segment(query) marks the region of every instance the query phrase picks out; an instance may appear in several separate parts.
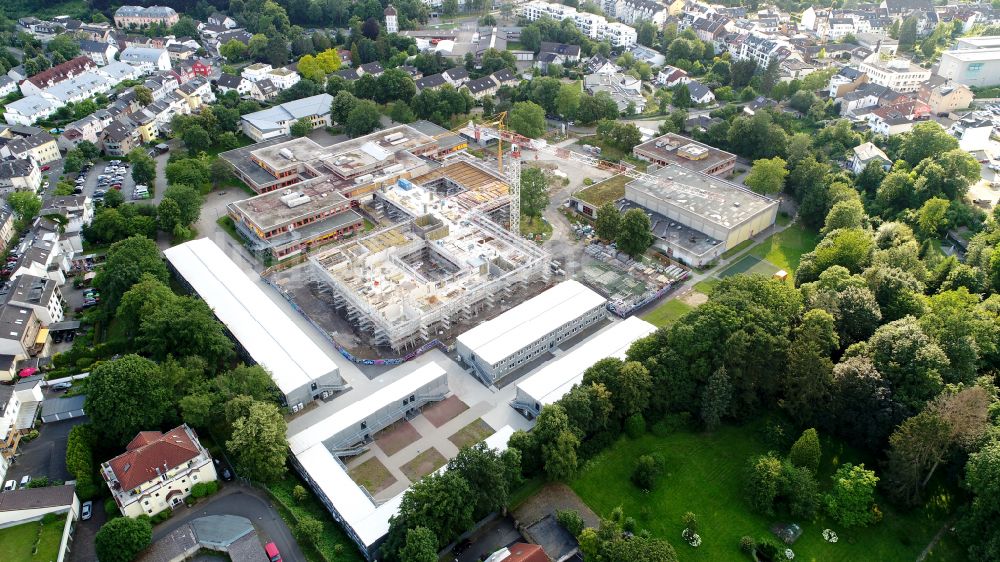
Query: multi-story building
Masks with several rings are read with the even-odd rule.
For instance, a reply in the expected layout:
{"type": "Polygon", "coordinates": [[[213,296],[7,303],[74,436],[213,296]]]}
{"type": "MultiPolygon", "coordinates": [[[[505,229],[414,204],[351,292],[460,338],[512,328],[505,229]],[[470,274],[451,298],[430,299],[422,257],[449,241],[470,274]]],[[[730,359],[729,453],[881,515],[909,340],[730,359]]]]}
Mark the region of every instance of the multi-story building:
{"type": "Polygon", "coordinates": [[[921,67],[905,59],[893,59],[884,61],[877,57],[872,57],[870,61],[863,62],[859,67],[859,71],[867,74],[870,82],[884,86],[898,92],[906,93],[919,91],[921,85],[931,77],[931,71],[921,67]]]}
{"type": "Polygon", "coordinates": [[[7,248],[16,236],[14,214],[10,206],[5,204],[0,207],[0,242],[3,248],[7,248]]]}
{"type": "Polygon", "coordinates": [[[86,195],[49,196],[43,201],[42,216],[55,213],[65,217],[66,221],[62,230],[67,233],[80,233],[82,229],[90,224],[94,216],[94,203],[90,196],[86,195]]]}
{"type": "Polygon", "coordinates": [[[137,68],[145,74],[151,74],[158,71],[171,70],[171,63],[168,52],[164,49],[128,46],[120,53],[120,60],[129,64],[137,68]]]}
{"type": "Polygon", "coordinates": [[[115,60],[115,56],[118,52],[117,48],[109,43],[87,40],[80,40],[81,53],[91,59],[99,66],[104,66],[115,60]]]}
{"type": "Polygon", "coordinates": [[[842,97],[846,94],[857,89],[863,84],[868,83],[868,78],[866,74],[856,69],[844,66],[835,74],[831,76],[828,86],[829,97],[835,99],[842,97]]]}
{"type": "Polygon", "coordinates": [[[16,191],[22,191],[37,192],[41,184],[42,178],[38,164],[31,158],[13,158],[0,161],[0,194],[7,195],[16,191]]]}
{"type": "Polygon", "coordinates": [[[44,90],[59,83],[97,68],[97,64],[87,56],[79,56],[29,77],[19,84],[21,92],[25,97],[40,93],[44,90]]]}
{"type": "Polygon", "coordinates": [[[189,81],[179,86],[175,92],[179,96],[187,103],[190,111],[197,111],[204,105],[214,103],[216,99],[211,87],[211,83],[206,79],[200,77],[189,81]]]}
{"type": "Polygon", "coordinates": [[[43,331],[42,323],[32,308],[13,305],[7,305],[0,308],[0,355],[6,355],[24,358],[34,355],[43,348],[47,340],[48,334],[47,330],[43,331]]]}
{"type": "Polygon", "coordinates": [[[32,309],[44,327],[64,320],[63,308],[65,303],[60,289],[55,281],[51,279],[29,275],[21,275],[8,286],[0,290],[0,297],[4,298],[6,304],[32,309]]]}
{"type": "Polygon", "coordinates": [[[100,137],[101,145],[106,155],[116,157],[125,157],[134,148],[141,144],[141,135],[135,126],[130,122],[115,121],[103,130],[100,137]]]}
{"type": "Polygon", "coordinates": [[[217,475],[213,461],[208,451],[201,445],[195,432],[185,424],[164,434],[158,431],[142,431],[126,447],[126,452],[102,464],[101,472],[121,513],[127,517],[150,516],[181,505],[195,484],[216,481],[217,475]]]}
{"type": "Polygon", "coordinates": [[[635,28],[619,22],[610,22],[601,29],[599,39],[608,41],[614,47],[627,49],[637,44],[637,32],[635,28]]]}
{"type": "Polygon", "coordinates": [[[974,97],[973,93],[968,86],[952,81],[947,80],[939,76],[935,76],[922,85],[918,93],[918,98],[929,105],[933,114],[946,114],[956,110],[968,108],[972,102],[974,97]]]}
{"type": "Polygon", "coordinates": [[[785,60],[792,52],[790,45],[784,40],[773,38],[757,33],[750,33],[737,38],[728,46],[734,60],[753,60],[760,69],[766,68],[772,59],[785,60]]]}
{"type": "Polygon", "coordinates": [[[384,13],[386,29],[387,33],[398,33],[399,29],[397,11],[391,4],[385,8],[384,13]]]}
{"type": "Polygon", "coordinates": [[[57,160],[61,157],[55,137],[43,132],[22,136],[5,137],[5,133],[9,134],[9,129],[4,133],[0,133],[0,157],[21,159],[30,158],[40,166],[57,160]]]}
{"type": "Polygon", "coordinates": [[[41,387],[41,376],[34,376],[14,384],[0,385],[0,476],[2,478],[10,461],[16,454],[23,430],[30,429],[34,422],[34,415],[43,398],[41,387]]]}
{"type": "Polygon", "coordinates": [[[876,161],[886,170],[890,168],[892,163],[886,154],[879,148],[870,142],[866,142],[852,149],[851,156],[849,163],[851,170],[856,174],[860,174],[871,162],[876,161]]]}
{"type": "Polygon", "coordinates": [[[736,155],[673,133],[666,134],[634,147],[633,154],[638,158],[662,166],[674,164],[694,171],[721,177],[729,175],[735,167],[736,155]]]}
{"type": "Polygon", "coordinates": [[[648,20],[660,27],[665,23],[668,13],[664,4],[648,0],[603,0],[603,10],[606,15],[613,17],[626,24],[634,25],[648,20]]]}
{"type": "MultiPolygon", "coordinates": [[[[634,28],[619,22],[610,22],[605,18],[591,14],[584,14],[571,7],[559,4],[552,4],[538,0],[532,0],[518,7],[522,16],[529,21],[534,21],[542,17],[549,17],[557,21],[569,19],[574,21],[584,34],[596,40],[608,40],[614,47],[629,48],[637,43],[637,33],[634,28]]],[[[639,0],[628,0],[633,3],[639,0]]]]}
{"type": "Polygon", "coordinates": [[[155,23],[159,23],[167,27],[171,26],[179,21],[179,17],[177,13],[173,8],[162,6],[153,6],[147,7],[126,5],[119,8],[115,11],[114,18],[115,25],[120,28],[140,28],[147,27],[155,23]]]}
{"type": "Polygon", "coordinates": [[[258,142],[289,134],[291,125],[300,119],[307,118],[313,123],[313,128],[332,125],[330,118],[330,108],[333,97],[325,93],[282,104],[260,111],[244,115],[241,121],[242,130],[249,137],[258,142]]]}

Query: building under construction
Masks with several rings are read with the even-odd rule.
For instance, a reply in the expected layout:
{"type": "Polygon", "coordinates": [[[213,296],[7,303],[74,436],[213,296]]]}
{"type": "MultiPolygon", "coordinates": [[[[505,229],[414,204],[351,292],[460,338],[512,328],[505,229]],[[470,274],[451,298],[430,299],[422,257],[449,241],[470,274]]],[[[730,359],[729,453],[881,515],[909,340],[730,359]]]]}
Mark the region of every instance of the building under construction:
{"type": "Polygon", "coordinates": [[[318,277],[332,288],[334,303],[359,330],[372,335],[374,343],[399,351],[420,345],[460,322],[465,321],[524,290],[529,283],[549,278],[549,256],[541,248],[504,228],[510,189],[507,179],[468,156],[456,156],[430,171],[410,179],[402,179],[375,192],[371,207],[377,214],[394,222],[393,226],[380,229],[312,256],[310,261],[318,277]]]}

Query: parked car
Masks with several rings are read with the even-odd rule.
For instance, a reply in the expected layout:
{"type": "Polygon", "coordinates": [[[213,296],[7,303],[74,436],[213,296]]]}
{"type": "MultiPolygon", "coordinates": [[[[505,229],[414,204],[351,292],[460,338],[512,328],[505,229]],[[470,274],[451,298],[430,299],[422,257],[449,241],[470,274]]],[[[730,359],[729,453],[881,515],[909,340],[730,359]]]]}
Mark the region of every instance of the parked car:
{"type": "Polygon", "coordinates": [[[73,386],[71,382],[61,382],[63,383],[58,383],[50,386],[49,389],[55,391],[64,391],[69,389],[73,386]]]}
{"type": "Polygon", "coordinates": [[[228,482],[233,480],[233,474],[231,470],[227,467],[223,469],[222,476],[223,480],[228,482]]]}
{"type": "Polygon", "coordinates": [[[71,331],[70,331],[66,333],[65,340],[67,342],[71,342],[73,341],[75,336],[75,332],[71,331]]]}
{"type": "Polygon", "coordinates": [[[21,478],[20,482],[19,489],[25,489],[31,481],[32,479],[30,475],[26,475],[21,478]]]}
{"type": "Polygon", "coordinates": [[[61,343],[63,340],[64,334],[61,332],[57,332],[52,335],[52,339],[53,343],[61,343]]]}
{"type": "Polygon", "coordinates": [[[283,562],[279,551],[274,542],[269,542],[265,547],[265,552],[270,562],[283,562]]]}
{"type": "Polygon", "coordinates": [[[3,488],[3,491],[10,491],[15,489],[17,485],[17,481],[12,479],[7,481],[6,482],[3,488]]]}
{"type": "Polygon", "coordinates": [[[82,504],[81,511],[81,520],[88,520],[92,517],[93,503],[92,501],[87,501],[82,504]]]}
{"type": "Polygon", "coordinates": [[[41,167],[40,170],[44,172],[44,171],[48,171],[52,168],[48,165],[45,165],[41,167]]]}
{"type": "Polygon", "coordinates": [[[42,190],[46,189],[50,186],[50,182],[48,181],[44,181],[41,186],[42,190]]]}

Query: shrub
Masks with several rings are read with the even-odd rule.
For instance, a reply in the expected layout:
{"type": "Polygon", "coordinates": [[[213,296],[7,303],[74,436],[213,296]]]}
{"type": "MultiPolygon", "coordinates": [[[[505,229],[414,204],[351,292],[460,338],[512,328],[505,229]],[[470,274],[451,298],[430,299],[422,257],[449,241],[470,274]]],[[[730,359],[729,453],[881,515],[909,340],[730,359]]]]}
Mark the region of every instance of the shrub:
{"type": "Polygon", "coordinates": [[[575,510],[567,509],[569,510],[557,510],[556,515],[557,522],[565,528],[574,537],[578,537],[585,527],[585,523],[579,513],[575,510]]]}
{"type": "Polygon", "coordinates": [[[588,186],[592,185],[594,183],[593,179],[589,178],[590,177],[585,177],[583,180],[583,185],[588,186]]]}
{"type": "Polygon", "coordinates": [[[323,526],[320,521],[312,517],[306,516],[301,519],[296,525],[295,529],[295,533],[298,539],[308,544],[315,545],[318,541],[322,534],[323,526]]]}
{"type": "Polygon", "coordinates": [[[640,437],[646,430],[646,422],[641,414],[636,413],[627,418],[625,424],[625,432],[633,439],[640,437]]]}
{"type": "Polygon", "coordinates": [[[780,548],[769,539],[763,537],[757,544],[755,548],[755,552],[759,560],[768,561],[772,561],[779,560],[780,548]]]}
{"type": "Polygon", "coordinates": [[[638,458],[631,477],[632,482],[641,489],[646,490],[651,490],[655,485],[663,470],[664,461],[660,455],[655,454],[643,455],[638,458]]]}
{"type": "Polygon", "coordinates": [[[297,502],[301,502],[308,497],[308,493],[304,487],[300,485],[295,485],[292,491],[292,496],[297,502]]]}
{"type": "Polygon", "coordinates": [[[156,525],[165,521],[172,517],[172,510],[166,509],[149,518],[152,525],[156,525]]]}
{"type": "Polygon", "coordinates": [[[684,528],[694,533],[696,533],[698,529],[698,524],[696,516],[694,513],[689,511],[684,513],[682,517],[682,524],[686,527],[684,528]]]}
{"type": "Polygon", "coordinates": [[[747,501],[754,512],[769,515],[773,514],[773,505],[778,493],[778,488],[782,478],[782,462],[772,455],[768,454],[759,456],[751,459],[746,471],[746,485],[745,492],[747,501]]]}
{"type": "Polygon", "coordinates": [[[637,524],[636,520],[632,517],[626,517],[622,525],[623,531],[629,533],[636,533],[637,529],[637,524]]]}
{"type": "Polygon", "coordinates": [[[652,426],[651,431],[656,437],[665,437],[676,432],[685,430],[690,428],[690,412],[681,412],[683,413],[670,414],[666,415],[652,426]]]}
{"type": "Polygon", "coordinates": [[[41,476],[30,481],[27,486],[29,488],[41,488],[48,487],[50,484],[48,477],[44,476],[41,476]]]}
{"type": "Polygon", "coordinates": [[[198,499],[209,496],[217,492],[219,487],[218,482],[214,481],[209,482],[203,482],[195,484],[191,489],[191,497],[198,499]]]}
{"type": "Polygon", "coordinates": [[[818,471],[820,464],[822,453],[818,435],[815,429],[811,428],[804,431],[797,441],[792,446],[789,455],[789,459],[794,466],[807,468],[814,474],[818,471]]]}
{"type": "Polygon", "coordinates": [[[108,520],[110,520],[121,516],[118,506],[114,499],[115,498],[107,498],[104,503],[104,510],[108,520]]]}
{"type": "Polygon", "coordinates": [[[39,436],[39,431],[33,429],[26,434],[21,437],[21,443],[24,444],[29,442],[39,436]]]}
{"type": "Polygon", "coordinates": [[[756,543],[752,537],[748,536],[744,536],[740,538],[739,547],[742,552],[746,554],[751,554],[754,550],[756,546],[756,543]]]}

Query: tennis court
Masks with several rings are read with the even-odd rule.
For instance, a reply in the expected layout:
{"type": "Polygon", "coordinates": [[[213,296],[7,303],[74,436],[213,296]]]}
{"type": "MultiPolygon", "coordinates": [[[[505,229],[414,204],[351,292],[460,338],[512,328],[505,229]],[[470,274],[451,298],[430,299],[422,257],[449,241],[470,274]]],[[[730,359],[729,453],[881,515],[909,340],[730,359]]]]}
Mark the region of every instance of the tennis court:
{"type": "Polygon", "coordinates": [[[780,269],[769,262],[752,255],[748,254],[715,275],[720,279],[739,274],[757,274],[769,277],[780,269]]]}

